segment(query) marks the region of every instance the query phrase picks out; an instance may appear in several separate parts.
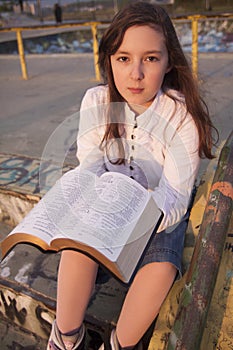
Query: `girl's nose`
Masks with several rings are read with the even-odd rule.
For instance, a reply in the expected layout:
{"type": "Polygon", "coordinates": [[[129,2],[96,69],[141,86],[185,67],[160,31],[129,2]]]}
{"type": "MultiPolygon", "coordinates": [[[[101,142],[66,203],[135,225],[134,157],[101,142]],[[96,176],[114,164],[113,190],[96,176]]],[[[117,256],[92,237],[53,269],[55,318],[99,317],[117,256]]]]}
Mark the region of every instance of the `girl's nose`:
{"type": "Polygon", "coordinates": [[[130,73],[131,79],[136,80],[142,80],[144,77],[144,75],[141,63],[134,63],[131,68],[131,75],[130,73]]]}

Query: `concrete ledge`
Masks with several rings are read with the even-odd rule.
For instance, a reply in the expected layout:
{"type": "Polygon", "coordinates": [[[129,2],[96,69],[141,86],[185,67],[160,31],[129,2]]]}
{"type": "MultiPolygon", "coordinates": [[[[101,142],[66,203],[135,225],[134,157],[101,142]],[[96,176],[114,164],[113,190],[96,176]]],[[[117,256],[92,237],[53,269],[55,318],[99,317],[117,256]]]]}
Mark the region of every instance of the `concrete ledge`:
{"type": "MultiPolygon", "coordinates": [[[[29,341],[34,333],[38,342],[48,339],[48,331],[55,316],[57,271],[60,258],[60,253],[55,254],[42,252],[36,247],[21,244],[15,247],[7,256],[1,264],[0,288],[1,292],[0,303],[0,314],[5,326],[11,324],[10,330],[13,326],[20,328],[24,335],[30,333],[29,341]],[[42,314],[46,315],[46,321],[42,316],[38,317],[38,311],[40,307],[44,310],[42,314]],[[18,318],[21,310],[25,310],[23,318],[18,318]]],[[[54,176],[57,171],[56,164],[49,163],[40,170],[40,160],[16,155],[0,154],[0,161],[0,239],[7,235],[10,231],[33,207],[54,183],[54,176]],[[39,182],[39,171],[42,178],[47,185],[41,190],[39,182]]],[[[86,320],[87,329],[100,333],[100,341],[107,339],[110,329],[116,323],[127,288],[120,283],[106,274],[100,269],[95,290],[92,296],[86,315],[86,320]]],[[[68,165],[63,168],[64,173],[73,167],[68,165]]]]}
{"type": "MultiPolygon", "coordinates": [[[[33,246],[29,245],[19,244],[13,249],[1,263],[0,292],[0,314],[2,334],[7,334],[6,339],[4,336],[4,343],[7,339],[8,345],[13,349],[12,341],[15,341],[15,331],[22,348],[27,345],[36,346],[40,349],[45,348],[40,344],[45,344],[48,338],[52,322],[55,317],[56,299],[56,285],[57,271],[60,258],[60,254],[45,253],[33,246]]],[[[99,335],[98,336],[100,343],[108,338],[110,330],[116,323],[125,295],[127,288],[100,269],[95,290],[94,291],[87,310],[85,321],[87,330],[99,335]]],[[[9,232],[12,227],[2,224],[0,226],[0,239],[9,232]]],[[[86,342],[92,342],[94,337],[88,336],[86,342]]]]}
{"type": "MultiPolygon", "coordinates": [[[[0,200],[1,204],[0,213],[0,222],[4,222],[14,226],[19,223],[22,219],[49,189],[55,182],[54,178],[58,169],[58,165],[43,161],[42,168],[40,159],[36,159],[19,155],[0,154],[0,200]],[[40,180],[45,185],[42,190],[40,180]]],[[[73,167],[69,165],[65,165],[62,171],[66,172],[73,167]]]]}

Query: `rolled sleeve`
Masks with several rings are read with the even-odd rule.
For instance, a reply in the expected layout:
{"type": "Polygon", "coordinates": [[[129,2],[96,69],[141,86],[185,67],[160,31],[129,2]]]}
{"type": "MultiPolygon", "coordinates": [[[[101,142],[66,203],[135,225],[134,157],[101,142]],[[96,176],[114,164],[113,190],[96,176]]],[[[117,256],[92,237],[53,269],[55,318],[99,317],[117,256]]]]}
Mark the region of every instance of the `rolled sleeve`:
{"type": "Polygon", "coordinates": [[[165,152],[162,176],[161,177],[158,187],[155,188],[152,194],[155,201],[164,214],[164,218],[159,229],[160,231],[179,222],[186,213],[189,203],[191,194],[200,163],[200,158],[198,153],[199,141],[198,132],[192,118],[189,116],[178,130],[174,134],[167,146],[165,152]]]}
{"type": "Polygon", "coordinates": [[[104,154],[100,147],[101,141],[104,134],[105,128],[104,110],[106,105],[103,99],[97,99],[98,95],[95,93],[95,89],[89,89],[86,93],[82,101],[80,112],[80,116],[79,129],[77,141],[77,157],[79,161],[80,166],[93,172],[100,176],[104,171],[104,154]],[[99,120],[100,116],[102,117],[102,120],[99,120]]]}

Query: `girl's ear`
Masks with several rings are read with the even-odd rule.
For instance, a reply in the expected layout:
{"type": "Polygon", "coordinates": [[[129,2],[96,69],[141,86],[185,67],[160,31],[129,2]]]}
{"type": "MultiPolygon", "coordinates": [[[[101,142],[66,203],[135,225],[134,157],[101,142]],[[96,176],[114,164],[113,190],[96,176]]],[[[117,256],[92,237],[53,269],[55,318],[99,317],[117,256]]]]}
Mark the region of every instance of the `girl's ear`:
{"type": "Polygon", "coordinates": [[[172,68],[174,68],[170,65],[168,65],[168,66],[165,73],[167,74],[170,70],[171,71],[172,68]]]}

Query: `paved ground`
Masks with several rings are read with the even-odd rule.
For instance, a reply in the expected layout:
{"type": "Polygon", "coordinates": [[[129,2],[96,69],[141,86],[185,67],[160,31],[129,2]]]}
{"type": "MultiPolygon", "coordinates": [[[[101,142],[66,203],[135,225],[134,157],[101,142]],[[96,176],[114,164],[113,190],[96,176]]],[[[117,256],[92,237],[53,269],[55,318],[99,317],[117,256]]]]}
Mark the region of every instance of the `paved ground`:
{"type": "Polygon", "coordinates": [[[0,152],[5,152],[23,154],[31,156],[40,157],[47,141],[49,137],[59,124],[76,111],[78,111],[81,99],[86,89],[95,84],[95,76],[92,55],[86,54],[70,56],[55,55],[47,57],[43,56],[27,57],[28,72],[30,77],[28,81],[23,81],[20,76],[21,74],[19,61],[17,57],[0,57],[0,85],[1,93],[0,102],[1,106],[0,117],[1,122],[0,141],[0,152]]]}

